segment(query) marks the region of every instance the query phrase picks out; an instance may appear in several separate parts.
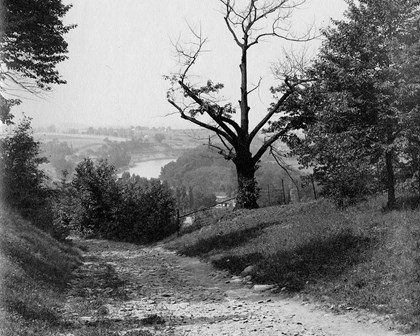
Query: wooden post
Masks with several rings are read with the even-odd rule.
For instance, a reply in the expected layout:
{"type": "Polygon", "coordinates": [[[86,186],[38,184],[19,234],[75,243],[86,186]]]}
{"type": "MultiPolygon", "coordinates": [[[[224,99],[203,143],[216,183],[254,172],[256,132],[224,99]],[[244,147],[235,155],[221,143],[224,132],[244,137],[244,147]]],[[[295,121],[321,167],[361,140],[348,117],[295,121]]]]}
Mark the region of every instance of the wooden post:
{"type": "Polygon", "coordinates": [[[309,175],[311,176],[311,181],[313,189],[314,196],[315,200],[317,200],[317,196],[314,182],[313,174],[309,175]]]}
{"type": "Polygon", "coordinates": [[[283,194],[284,204],[288,204],[287,203],[285,192],[284,185],[284,181],[282,178],[281,182],[282,180],[282,190],[283,194]]]}
{"type": "Polygon", "coordinates": [[[301,186],[301,180],[299,177],[299,181],[296,184],[298,198],[298,202],[302,201],[301,200],[300,189],[304,189],[301,186]]]}
{"type": "Polygon", "coordinates": [[[177,211],[177,224],[176,222],[177,228],[177,235],[179,238],[180,234],[181,225],[180,218],[180,212],[178,208],[177,211]]]}

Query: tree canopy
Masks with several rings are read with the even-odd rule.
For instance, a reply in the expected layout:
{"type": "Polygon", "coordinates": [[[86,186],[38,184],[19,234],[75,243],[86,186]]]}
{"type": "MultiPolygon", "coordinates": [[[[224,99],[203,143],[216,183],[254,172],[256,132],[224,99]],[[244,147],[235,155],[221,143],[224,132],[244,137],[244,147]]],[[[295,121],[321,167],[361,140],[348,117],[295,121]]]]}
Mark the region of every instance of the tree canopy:
{"type": "MultiPolygon", "coordinates": [[[[12,98],[18,96],[15,90],[24,90],[35,94],[41,90],[51,90],[51,85],[65,83],[56,68],[57,64],[67,59],[68,45],[63,36],[76,25],[65,25],[62,20],[72,5],[64,5],[61,0],[33,0],[29,1],[21,0],[3,0],[0,30],[0,75],[1,81],[0,92],[2,96],[6,93],[12,98]]],[[[7,104],[3,96],[0,103],[1,111],[0,115],[2,122],[10,121],[10,105],[16,104],[20,100],[9,100],[7,104]]]]}
{"type": "Polygon", "coordinates": [[[301,163],[314,166],[315,173],[324,186],[324,192],[340,199],[346,198],[355,199],[376,190],[385,189],[388,194],[388,207],[395,207],[395,167],[401,163],[402,154],[418,128],[419,113],[418,104],[420,98],[419,63],[420,32],[418,28],[420,20],[419,1],[405,0],[392,1],[386,0],[370,0],[352,1],[348,0],[349,7],[345,14],[345,19],[337,21],[323,32],[325,40],[317,58],[305,75],[313,81],[295,91],[287,106],[290,112],[271,125],[273,129],[282,129],[287,125],[304,130],[304,138],[293,134],[288,137],[289,144],[300,157],[301,163]]]}
{"type": "Polygon", "coordinates": [[[24,118],[20,124],[13,130],[12,134],[0,140],[0,191],[1,201],[20,211],[24,217],[30,216],[41,207],[45,206],[48,193],[46,186],[47,176],[39,167],[42,163],[48,162],[46,158],[40,156],[40,143],[34,139],[29,118],[24,118]]]}

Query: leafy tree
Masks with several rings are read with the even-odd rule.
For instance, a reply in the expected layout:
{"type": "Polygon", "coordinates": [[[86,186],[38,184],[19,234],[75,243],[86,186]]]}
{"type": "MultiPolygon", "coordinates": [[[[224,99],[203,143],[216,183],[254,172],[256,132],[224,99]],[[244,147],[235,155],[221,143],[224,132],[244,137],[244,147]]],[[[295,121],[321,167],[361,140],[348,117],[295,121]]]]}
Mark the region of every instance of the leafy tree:
{"type": "Polygon", "coordinates": [[[42,164],[47,162],[46,157],[40,157],[40,143],[34,140],[31,127],[31,119],[25,117],[18,126],[14,129],[12,134],[0,140],[0,172],[1,180],[0,184],[1,190],[1,198],[3,202],[19,210],[23,216],[27,218],[34,215],[37,211],[46,206],[50,190],[46,187],[47,175],[38,167],[42,164]]]}
{"type": "Polygon", "coordinates": [[[70,188],[66,187],[56,207],[56,221],[58,227],[67,225],[73,228],[77,222],[82,233],[112,239],[137,242],[148,242],[158,240],[176,231],[174,211],[174,200],[170,188],[164,183],[157,179],[148,180],[125,172],[121,178],[117,179],[114,167],[108,164],[107,160],[101,160],[95,164],[91,159],[85,159],[75,168],[76,172],[70,188]]]}
{"type": "Polygon", "coordinates": [[[56,139],[51,141],[43,144],[42,147],[43,151],[48,158],[48,159],[51,164],[55,169],[58,176],[65,170],[69,175],[73,172],[75,164],[70,160],[69,161],[67,157],[73,154],[74,150],[65,142],[60,142],[56,139]]]}
{"type": "Polygon", "coordinates": [[[116,206],[119,202],[120,198],[120,194],[118,186],[116,182],[116,175],[115,168],[109,165],[106,160],[102,160],[95,164],[91,159],[86,158],[75,167],[75,175],[72,184],[79,201],[78,209],[82,212],[78,214],[81,230],[85,232],[91,232],[101,235],[106,235],[117,222],[116,206]]]}
{"type": "Polygon", "coordinates": [[[118,180],[118,184],[121,191],[122,199],[118,210],[119,218],[119,227],[118,232],[123,235],[125,240],[129,240],[139,242],[148,242],[158,240],[176,231],[176,224],[174,220],[175,209],[175,201],[172,195],[172,192],[166,183],[162,183],[159,179],[150,179],[142,178],[136,175],[131,175],[125,172],[122,177],[118,180]]]}
{"type": "Polygon", "coordinates": [[[235,174],[232,163],[223,159],[223,157],[212,151],[209,151],[206,147],[200,146],[182,155],[175,161],[171,162],[163,167],[161,171],[160,178],[176,190],[175,195],[177,202],[178,208],[183,211],[191,210],[214,205],[216,197],[215,194],[221,191],[231,194],[236,187],[235,174]]]}
{"type": "Polygon", "coordinates": [[[94,153],[101,158],[106,159],[108,163],[117,168],[124,167],[128,166],[130,162],[131,158],[127,151],[127,144],[123,142],[111,141],[107,140],[105,144],[98,149],[99,150],[94,153]]]}
{"type": "MultiPolygon", "coordinates": [[[[67,43],[63,37],[75,25],[64,25],[62,20],[72,5],[64,5],[61,0],[33,0],[29,1],[19,0],[3,0],[0,9],[1,22],[0,27],[0,73],[1,83],[0,90],[2,94],[7,93],[10,88],[19,88],[34,93],[40,90],[50,90],[52,84],[61,84],[65,83],[56,69],[56,65],[67,58],[67,43]]],[[[0,121],[5,122],[11,122],[10,106],[19,102],[19,100],[6,100],[1,94],[0,105],[0,121]]]]}
{"type": "Polygon", "coordinates": [[[315,165],[315,175],[325,187],[324,191],[338,199],[348,198],[355,200],[359,197],[370,193],[381,186],[388,192],[388,208],[395,208],[396,200],[395,193],[396,177],[395,168],[403,151],[403,144],[413,142],[407,138],[418,125],[418,103],[420,96],[419,66],[418,56],[420,33],[418,29],[419,19],[419,1],[405,0],[392,1],[388,0],[348,0],[349,7],[345,14],[346,20],[334,21],[333,25],[324,31],[325,41],[315,62],[308,72],[308,76],[316,81],[297,89],[287,103],[290,112],[271,125],[273,129],[282,129],[286,127],[304,130],[304,140],[293,133],[288,139],[292,147],[304,165],[315,165]]]}
{"type": "Polygon", "coordinates": [[[63,170],[63,175],[61,180],[57,187],[57,190],[53,199],[52,205],[53,217],[53,236],[59,240],[64,240],[68,237],[72,230],[76,232],[80,229],[80,219],[78,215],[82,215],[82,211],[80,208],[80,203],[75,193],[76,191],[67,180],[68,173],[63,170]]]}
{"type": "Polygon", "coordinates": [[[285,40],[300,41],[309,39],[309,34],[300,38],[291,37],[288,20],[291,16],[293,10],[306,1],[297,2],[288,0],[267,1],[247,0],[244,4],[229,0],[220,0],[223,9],[227,32],[232,35],[234,41],[241,51],[240,64],[240,97],[239,101],[240,119],[239,123],[233,119],[236,109],[232,103],[219,104],[215,98],[224,85],[219,83],[213,83],[210,79],[202,86],[195,85],[195,77],[192,81],[189,76],[191,68],[197,61],[206,41],[199,33],[193,32],[197,41],[184,47],[176,44],[176,50],[184,66],[178,75],[165,77],[173,84],[167,94],[169,103],[176,108],[182,118],[206,129],[213,131],[219,138],[222,145],[213,145],[225,159],[232,160],[236,168],[238,192],[237,207],[252,208],[257,207],[258,189],[255,178],[258,163],[262,156],[273,143],[280,138],[282,132],[278,131],[270,136],[257,150],[254,155],[251,151],[251,145],[257,134],[275,114],[279,112],[285,102],[302,81],[296,77],[284,77],[284,85],[278,99],[274,105],[269,108],[265,116],[251,129],[249,119],[251,111],[249,104],[249,95],[258,87],[250,87],[248,80],[248,64],[249,50],[268,37],[277,37],[285,40]],[[210,122],[200,119],[203,114],[210,118],[210,122]]]}

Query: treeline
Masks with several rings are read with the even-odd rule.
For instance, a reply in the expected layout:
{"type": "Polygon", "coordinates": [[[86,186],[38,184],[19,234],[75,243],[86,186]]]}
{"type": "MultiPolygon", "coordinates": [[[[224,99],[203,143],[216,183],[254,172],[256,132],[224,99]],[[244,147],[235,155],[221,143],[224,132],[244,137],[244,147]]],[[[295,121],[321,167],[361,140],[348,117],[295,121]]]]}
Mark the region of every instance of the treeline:
{"type": "Polygon", "coordinates": [[[72,174],[77,164],[86,157],[93,157],[100,159],[107,160],[109,164],[118,169],[119,168],[127,167],[129,165],[131,158],[126,144],[122,142],[112,141],[105,139],[105,144],[94,150],[89,148],[85,153],[80,153],[66,142],[61,142],[57,139],[53,139],[52,141],[46,142],[41,144],[41,152],[48,160],[48,161],[56,171],[56,176],[61,176],[62,172],[65,171],[70,174],[72,174]]]}
{"type": "Polygon", "coordinates": [[[161,171],[160,178],[168,184],[175,192],[177,208],[184,212],[197,209],[203,207],[208,207],[216,204],[216,194],[223,193],[229,196],[234,196],[235,188],[235,171],[232,167],[231,163],[225,160],[216,153],[209,150],[203,145],[185,153],[176,160],[163,167],[161,171]]]}
{"type": "Polygon", "coordinates": [[[146,143],[139,139],[124,142],[118,141],[113,141],[106,138],[104,140],[105,143],[99,147],[94,149],[89,148],[88,150],[75,149],[66,142],[55,139],[41,144],[41,152],[56,171],[56,176],[60,176],[63,171],[72,174],[76,165],[85,158],[92,157],[99,159],[107,160],[109,164],[113,166],[117,169],[127,167],[130,163],[132,155],[137,155],[154,153],[155,148],[153,144],[149,143],[146,143]]]}
{"type": "Polygon", "coordinates": [[[110,127],[97,127],[99,128],[90,127],[86,130],[86,134],[94,135],[98,135],[118,137],[130,139],[137,139],[142,138],[143,133],[149,134],[151,131],[155,134],[160,134],[161,137],[165,131],[170,130],[170,127],[167,128],[163,127],[157,127],[159,128],[152,127],[152,128],[141,126],[137,126],[133,127],[118,128],[110,127]]]}
{"type": "MultiPolygon", "coordinates": [[[[223,195],[227,198],[236,198],[237,182],[236,171],[232,162],[226,160],[216,152],[205,146],[201,146],[185,153],[176,160],[163,167],[161,171],[160,178],[167,183],[175,192],[177,208],[184,212],[215,205],[217,196],[223,195]]],[[[307,183],[302,184],[302,173],[284,164],[282,169],[273,158],[265,155],[256,174],[260,195],[258,202],[260,206],[265,206],[277,204],[285,204],[291,202],[290,193],[292,189],[296,189],[301,199],[314,199],[313,187],[307,183]]]]}
{"type": "Polygon", "coordinates": [[[76,165],[71,180],[67,181],[69,175],[65,173],[61,183],[52,183],[39,166],[48,160],[40,155],[41,143],[34,140],[29,118],[25,118],[13,131],[10,135],[0,141],[1,153],[0,162],[1,182],[1,199],[3,203],[13,208],[36,225],[59,239],[64,239],[73,231],[89,236],[143,243],[160,239],[174,232],[177,228],[174,214],[175,203],[168,185],[157,179],[149,180],[125,173],[121,178],[117,178],[116,169],[105,160],[94,161],[86,157],[76,165]]]}

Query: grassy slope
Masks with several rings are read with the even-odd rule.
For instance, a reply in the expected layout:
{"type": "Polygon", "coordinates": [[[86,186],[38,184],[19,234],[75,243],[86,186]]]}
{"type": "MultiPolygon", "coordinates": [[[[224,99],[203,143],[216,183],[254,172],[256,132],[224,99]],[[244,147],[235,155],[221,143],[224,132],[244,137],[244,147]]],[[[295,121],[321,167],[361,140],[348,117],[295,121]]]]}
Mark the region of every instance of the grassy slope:
{"type": "Polygon", "coordinates": [[[166,245],[188,256],[198,256],[210,260],[216,267],[229,270],[234,274],[239,274],[247,265],[257,265],[252,277],[255,282],[277,284],[282,292],[327,304],[337,310],[360,308],[379,313],[406,325],[407,329],[420,329],[420,210],[383,213],[378,201],[344,211],[339,211],[325,201],[231,213],[217,223],[173,240],[166,245]]]}
{"type": "Polygon", "coordinates": [[[0,221],[1,225],[0,238],[1,301],[1,314],[0,335],[51,335],[65,327],[60,317],[60,308],[62,308],[64,291],[72,269],[79,264],[79,255],[77,251],[66,245],[60,243],[11,212],[0,206],[0,221]]]}

